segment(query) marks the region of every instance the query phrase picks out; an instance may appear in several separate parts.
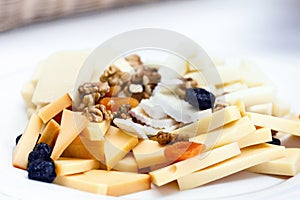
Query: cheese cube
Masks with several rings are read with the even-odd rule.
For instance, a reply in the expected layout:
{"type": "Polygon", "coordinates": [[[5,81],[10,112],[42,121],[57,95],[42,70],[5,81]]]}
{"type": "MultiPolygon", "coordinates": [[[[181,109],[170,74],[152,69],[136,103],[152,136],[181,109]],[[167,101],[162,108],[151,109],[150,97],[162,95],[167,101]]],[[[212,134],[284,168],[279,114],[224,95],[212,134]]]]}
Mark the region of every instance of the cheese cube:
{"type": "Polygon", "coordinates": [[[290,120],[272,116],[264,115],[256,113],[247,112],[246,114],[250,119],[256,126],[264,127],[281,132],[287,133],[295,135],[300,136],[300,121],[298,121],[290,120]]]}
{"type": "Polygon", "coordinates": [[[244,137],[239,140],[238,141],[239,147],[242,148],[243,148],[254,145],[268,142],[272,141],[272,134],[270,129],[268,128],[261,128],[259,129],[258,129],[248,135],[244,137]]]}
{"type": "Polygon", "coordinates": [[[13,166],[18,168],[25,169],[27,168],[28,162],[28,156],[35,146],[41,130],[43,126],[42,120],[35,114],[33,114],[30,119],[24,132],[13,152],[12,158],[12,162],[13,166]]]}
{"type": "Polygon", "coordinates": [[[85,191],[104,195],[119,196],[141,191],[151,189],[151,184],[149,175],[145,174],[139,174],[127,172],[110,171],[102,170],[93,170],[80,174],[56,177],[54,183],[65,186],[85,191]]]}
{"type": "Polygon", "coordinates": [[[104,149],[105,159],[106,165],[108,170],[112,169],[121,159],[125,157],[125,156],[138,142],[138,141],[137,137],[129,135],[125,133],[116,127],[110,126],[105,136],[104,149]]]}
{"type": "Polygon", "coordinates": [[[241,154],[237,156],[211,166],[202,170],[197,171],[190,174],[182,177],[177,180],[180,190],[184,190],[194,188],[208,183],[230,175],[248,168],[259,164],[265,162],[278,158],[285,156],[285,151],[283,146],[279,146],[266,144],[261,144],[242,149],[241,154]]]}
{"type": "Polygon", "coordinates": [[[53,160],[57,160],[63,152],[79,134],[88,124],[89,122],[87,118],[80,113],[78,112],[73,112],[65,109],[62,114],[61,127],[55,144],[52,152],[51,157],[53,160]]]}
{"type": "Polygon", "coordinates": [[[248,117],[244,117],[236,121],[230,123],[224,126],[204,134],[201,134],[195,137],[191,138],[190,137],[190,141],[198,143],[205,144],[206,149],[214,148],[237,141],[244,137],[246,137],[254,131],[255,131],[255,127],[248,117]]]}
{"type": "Polygon", "coordinates": [[[212,150],[205,153],[189,159],[178,162],[155,171],[149,172],[153,183],[159,186],[166,184],[181,177],[189,174],[195,171],[199,170],[227,159],[240,154],[240,150],[237,143],[232,143],[212,150]]]}
{"type": "Polygon", "coordinates": [[[47,124],[41,134],[41,136],[38,142],[38,143],[42,143],[42,142],[47,144],[52,147],[53,147],[58,135],[60,128],[59,124],[54,120],[52,118],[47,124]]]}
{"type": "Polygon", "coordinates": [[[259,164],[248,169],[246,170],[253,172],[267,174],[278,175],[291,176],[295,176],[300,170],[300,149],[298,148],[287,148],[286,147],[285,152],[286,153],[284,157],[259,164]]]}
{"type": "Polygon", "coordinates": [[[213,113],[209,116],[203,118],[193,123],[177,129],[173,131],[172,132],[172,133],[177,134],[187,134],[190,138],[210,131],[223,126],[224,125],[234,121],[240,119],[241,117],[240,113],[236,106],[229,106],[225,108],[217,111],[213,113]]]}
{"type": "Polygon", "coordinates": [[[38,114],[39,116],[43,121],[45,123],[47,122],[62,111],[62,110],[71,106],[72,104],[72,100],[69,94],[66,94],[61,97],[57,99],[51,103],[45,106],[39,110],[38,114]]]}
{"type": "Polygon", "coordinates": [[[101,164],[97,161],[93,159],[86,159],[68,158],[59,158],[58,160],[54,161],[55,165],[55,169],[57,176],[62,176],[72,174],[80,173],[91,170],[92,169],[98,169],[100,165],[101,164]]]}
{"type": "Polygon", "coordinates": [[[168,161],[164,154],[165,146],[161,146],[158,142],[151,140],[143,140],[139,142],[139,144],[135,147],[133,149],[133,154],[138,166],[138,168],[143,168],[147,167],[152,166],[163,163],[168,162],[168,161]]]}
{"type": "Polygon", "coordinates": [[[125,157],[116,164],[113,169],[116,170],[126,172],[133,172],[137,173],[138,172],[138,168],[137,163],[132,154],[133,153],[128,153],[125,157]]]}

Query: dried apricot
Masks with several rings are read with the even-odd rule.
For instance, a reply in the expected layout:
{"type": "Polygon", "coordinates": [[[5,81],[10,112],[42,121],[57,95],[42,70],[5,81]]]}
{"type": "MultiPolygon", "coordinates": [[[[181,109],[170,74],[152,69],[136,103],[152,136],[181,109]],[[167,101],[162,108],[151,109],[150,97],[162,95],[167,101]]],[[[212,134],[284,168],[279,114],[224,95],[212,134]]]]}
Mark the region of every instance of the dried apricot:
{"type": "Polygon", "coordinates": [[[120,106],[126,104],[130,104],[132,108],[136,107],[139,103],[137,99],[130,97],[104,97],[106,98],[102,98],[99,103],[106,106],[106,109],[113,111],[111,112],[116,112],[118,110],[120,106]]]}
{"type": "Polygon", "coordinates": [[[200,154],[204,146],[204,144],[195,143],[193,142],[188,142],[184,141],[182,142],[177,142],[173,144],[166,147],[164,151],[164,154],[166,158],[170,161],[180,161],[196,156],[196,155],[200,154]]]}

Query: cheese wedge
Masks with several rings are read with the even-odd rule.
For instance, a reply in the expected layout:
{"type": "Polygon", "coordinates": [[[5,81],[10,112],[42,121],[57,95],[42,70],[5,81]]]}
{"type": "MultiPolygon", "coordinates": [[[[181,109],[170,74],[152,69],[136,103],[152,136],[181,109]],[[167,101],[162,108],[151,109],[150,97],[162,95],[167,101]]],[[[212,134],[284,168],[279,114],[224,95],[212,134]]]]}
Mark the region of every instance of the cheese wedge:
{"type": "Polygon", "coordinates": [[[43,64],[42,70],[40,72],[39,77],[34,94],[33,95],[32,102],[37,105],[42,105],[50,103],[67,93],[73,94],[78,74],[83,63],[89,54],[91,50],[82,51],[71,51],[59,52],[49,56],[47,60],[43,64]]]}
{"type": "Polygon", "coordinates": [[[133,153],[128,153],[125,157],[116,164],[113,169],[116,170],[126,172],[133,172],[137,173],[138,172],[138,168],[137,163],[132,154],[133,153]]]}
{"type": "Polygon", "coordinates": [[[289,176],[293,176],[297,175],[300,170],[300,149],[298,148],[286,148],[285,151],[285,156],[281,158],[262,163],[258,165],[252,167],[246,170],[253,172],[265,174],[280,175],[289,176]]]}
{"type": "Polygon", "coordinates": [[[52,152],[51,157],[53,160],[57,160],[61,155],[63,152],[79,134],[89,123],[88,119],[80,113],[78,112],[73,112],[65,109],[62,114],[61,127],[55,144],[52,152]]]}
{"type": "Polygon", "coordinates": [[[132,151],[135,159],[139,168],[143,168],[159,164],[163,163],[168,162],[164,154],[165,146],[161,146],[158,142],[151,140],[143,140],[139,142],[139,144],[135,147],[134,147],[132,151]]]}
{"type": "Polygon", "coordinates": [[[250,119],[256,126],[264,127],[281,132],[288,133],[294,135],[300,136],[300,120],[299,122],[292,120],[285,119],[273,116],[264,115],[256,113],[247,112],[246,114],[250,119]]]}
{"type": "Polygon", "coordinates": [[[53,147],[57,138],[60,128],[59,124],[54,120],[52,118],[47,124],[41,134],[41,136],[38,142],[38,143],[42,143],[42,142],[47,144],[52,147],[53,147]]]}
{"type": "Polygon", "coordinates": [[[185,134],[189,136],[190,138],[199,135],[203,133],[206,133],[210,131],[223,126],[224,125],[234,121],[240,119],[241,117],[240,113],[236,106],[229,106],[225,108],[220,110],[213,113],[209,116],[203,118],[193,123],[177,129],[173,131],[172,132],[172,133],[177,134],[185,134]]]}
{"type": "Polygon", "coordinates": [[[93,170],[80,174],[56,177],[54,183],[65,186],[80,190],[98,194],[114,196],[119,196],[141,191],[150,189],[151,187],[150,176],[145,174],[139,174],[127,172],[110,171],[102,170],[93,170]]]}
{"type": "Polygon", "coordinates": [[[55,165],[55,169],[57,176],[62,176],[67,175],[80,173],[94,169],[98,169],[100,165],[101,164],[97,161],[93,159],[82,159],[70,158],[66,158],[62,157],[55,161],[54,160],[55,165]]]}
{"type": "Polygon", "coordinates": [[[66,108],[70,107],[72,104],[72,100],[69,94],[65,94],[51,103],[45,106],[39,110],[38,114],[39,116],[43,121],[45,123],[47,122],[66,108]]]}
{"type": "Polygon", "coordinates": [[[157,186],[161,186],[193,172],[225,160],[237,155],[241,153],[237,143],[232,143],[227,145],[217,148],[195,157],[175,163],[173,164],[149,173],[151,177],[152,182],[157,186]]]}
{"type": "Polygon", "coordinates": [[[243,170],[256,165],[275,159],[285,156],[285,149],[283,146],[279,146],[266,144],[261,144],[242,149],[241,154],[237,156],[211,166],[202,170],[197,171],[190,174],[182,177],[177,180],[180,190],[184,190],[194,188],[222,178],[243,170]]]}
{"type": "Polygon", "coordinates": [[[104,136],[102,139],[96,140],[93,141],[88,138],[85,137],[80,134],[80,138],[83,145],[89,153],[90,154],[97,160],[104,164],[105,164],[105,161],[104,146],[105,141],[104,136]]]}
{"type": "MultiPolygon", "coordinates": [[[[83,159],[96,159],[87,149],[85,145],[83,144],[80,136],[77,136],[72,142],[64,151],[62,155],[62,157],[80,158],[83,159]]],[[[96,155],[95,153],[94,155],[96,155]]]]}
{"type": "Polygon", "coordinates": [[[254,131],[256,130],[255,127],[248,117],[244,117],[236,121],[230,123],[224,126],[204,134],[201,134],[195,137],[191,138],[190,139],[191,142],[197,142],[195,143],[205,144],[206,150],[211,149],[209,148],[214,148],[227,144],[238,141],[244,137],[246,137],[254,131]]]}
{"type": "Polygon", "coordinates": [[[239,100],[240,100],[244,103],[246,107],[259,104],[269,103],[273,101],[275,93],[275,88],[271,86],[262,86],[260,87],[255,87],[226,94],[219,97],[218,98],[226,99],[225,100],[227,104],[233,105],[239,100]]]}
{"type": "Polygon", "coordinates": [[[255,105],[251,106],[246,109],[248,112],[252,112],[257,113],[268,115],[272,115],[272,111],[273,105],[272,103],[266,103],[268,104],[263,104],[255,105]]]}
{"type": "Polygon", "coordinates": [[[81,136],[83,136],[92,141],[99,141],[104,139],[104,136],[108,130],[110,126],[111,120],[103,120],[102,122],[98,123],[90,122],[86,128],[81,132],[81,136]]]}
{"type": "Polygon", "coordinates": [[[18,168],[25,169],[27,168],[28,162],[28,156],[35,146],[41,130],[43,126],[42,120],[35,114],[33,114],[30,119],[24,132],[13,152],[12,158],[12,162],[13,166],[18,168]]]}
{"type": "Polygon", "coordinates": [[[239,147],[242,148],[243,148],[254,145],[268,142],[272,141],[272,134],[270,129],[268,128],[261,128],[259,129],[258,129],[248,135],[244,137],[239,140],[238,141],[239,147]]]}
{"type": "Polygon", "coordinates": [[[137,145],[138,141],[137,137],[129,135],[125,133],[116,127],[110,126],[110,127],[105,136],[104,149],[105,159],[106,165],[108,170],[112,169],[120,160],[124,158],[129,151],[135,146],[137,145]]]}

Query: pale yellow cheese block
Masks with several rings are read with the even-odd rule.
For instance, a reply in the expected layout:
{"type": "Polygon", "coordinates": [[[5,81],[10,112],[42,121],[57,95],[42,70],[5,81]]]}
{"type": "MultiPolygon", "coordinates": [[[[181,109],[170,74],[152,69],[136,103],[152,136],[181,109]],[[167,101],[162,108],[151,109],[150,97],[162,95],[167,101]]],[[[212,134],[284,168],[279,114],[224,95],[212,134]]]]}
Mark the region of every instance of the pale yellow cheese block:
{"type": "Polygon", "coordinates": [[[177,180],[180,190],[184,190],[194,188],[222,178],[243,170],[248,168],[259,164],[265,162],[285,156],[285,149],[283,146],[279,146],[267,144],[261,144],[242,149],[241,154],[237,156],[211,166],[202,170],[197,171],[190,174],[182,177],[177,180]]]}
{"type": "Polygon", "coordinates": [[[225,108],[220,110],[213,113],[209,116],[203,118],[193,123],[177,129],[173,131],[172,132],[172,133],[177,134],[184,134],[189,136],[190,138],[210,131],[223,126],[224,125],[239,119],[241,118],[240,112],[236,106],[229,106],[225,108]]]}
{"type": "Polygon", "coordinates": [[[246,110],[245,104],[244,104],[242,100],[238,99],[240,100],[237,100],[237,102],[235,104],[240,112],[241,116],[245,116],[246,110]]]}
{"type": "Polygon", "coordinates": [[[245,109],[249,112],[251,112],[258,113],[268,115],[272,115],[272,111],[273,105],[272,103],[267,103],[265,104],[260,104],[247,107],[247,109],[245,109]]]}
{"type": "Polygon", "coordinates": [[[90,122],[88,126],[81,132],[81,135],[92,141],[99,141],[104,139],[104,136],[108,130],[110,126],[111,120],[103,120],[103,121],[98,123],[92,122],[90,122]]]}
{"type": "Polygon", "coordinates": [[[121,130],[120,129],[113,126],[110,126],[105,136],[103,137],[105,138],[104,147],[105,160],[106,164],[108,170],[112,169],[120,160],[126,156],[126,155],[132,148],[136,146],[138,142],[138,138],[125,133],[121,130]]]}
{"type": "Polygon", "coordinates": [[[241,153],[237,143],[231,143],[215,149],[211,150],[200,155],[186,160],[181,161],[149,173],[151,177],[152,182],[158,186],[161,186],[193,172],[225,160],[237,155],[241,153]]]}
{"type": "Polygon", "coordinates": [[[266,127],[277,131],[291,134],[295,135],[300,136],[300,120],[299,122],[292,120],[285,119],[273,116],[264,115],[256,113],[247,112],[246,114],[250,119],[256,126],[266,127]]]}
{"type": "Polygon", "coordinates": [[[190,137],[190,141],[198,143],[205,144],[205,146],[207,150],[213,147],[214,148],[237,141],[244,137],[245,137],[250,134],[254,131],[256,130],[255,127],[248,117],[244,117],[236,121],[230,123],[224,126],[204,134],[201,134],[195,137],[191,138],[190,137]]]}
{"type": "Polygon", "coordinates": [[[54,183],[65,186],[85,191],[98,194],[114,196],[119,196],[141,191],[150,189],[151,185],[150,176],[146,174],[139,174],[127,172],[112,171],[100,170],[92,170],[87,172],[80,174],[65,176],[56,177],[54,183]]]}
{"type": "Polygon", "coordinates": [[[129,153],[121,160],[115,165],[113,169],[116,170],[126,172],[133,172],[137,173],[138,172],[138,168],[137,163],[131,152],[129,153]]]}
{"type": "Polygon", "coordinates": [[[244,137],[239,140],[238,139],[238,143],[241,149],[242,148],[243,148],[254,145],[268,142],[272,141],[272,134],[270,129],[268,128],[260,128],[256,130],[248,135],[244,137]]]}
{"type": "Polygon", "coordinates": [[[90,53],[90,50],[82,51],[68,51],[60,52],[50,55],[46,61],[42,63],[42,66],[39,75],[35,91],[33,95],[32,102],[37,105],[42,105],[50,103],[54,101],[58,98],[67,93],[73,94],[75,85],[76,84],[77,76],[84,61],[90,53]]]}
{"type": "Polygon", "coordinates": [[[18,168],[25,169],[27,168],[28,162],[28,156],[35,146],[41,130],[43,126],[42,120],[35,114],[33,114],[30,119],[24,132],[13,152],[12,158],[12,162],[13,166],[18,168]]]}
{"type": "Polygon", "coordinates": [[[255,87],[230,93],[221,96],[225,101],[227,103],[231,105],[233,105],[239,100],[240,100],[244,103],[246,107],[259,104],[263,104],[272,102],[274,98],[275,92],[275,88],[271,86],[262,86],[260,87],[255,87]]]}
{"type": "Polygon", "coordinates": [[[52,152],[51,157],[53,160],[57,160],[61,155],[63,152],[72,142],[79,134],[89,123],[89,120],[79,112],[74,112],[64,109],[62,115],[61,124],[61,128],[58,135],[57,139],[52,152]]]}
{"type": "Polygon", "coordinates": [[[30,108],[35,108],[36,106],[36,105],[32,103],[32,99],[35,88],[35,86],[33,82],[29,82],[25,84],[22,89],[21,92],[23,99],[24,100],[27,107],[30,108]]]}
{"type": "Polygon", "coordinates": [[[100,166],[100,165],[99,161],[92,159],[86,159],[68,158],[62,157],[55,161],[54,160],[55,165],[55,169],[57,176],[61,176],[73,174],[80,173],[94,169],[98,169],[100,166]]]}
{"type": "Polygon", "coordinates": [[[41,134],[41,136],[38,142],[38,143],[42,143],[42,142],[47,144],[52,147],[53,147],[58,135],[60,128],[60,126],[55,120],[51,119],[47,124],[41,134]]]}
{"type": "Polygon", "coordinates": [[[92,156],[88,150],[87,150],[85,145],[83,143],[80,136],[77,136],[72,142],[64,151],[62,155],[62,157],[80,158],[85,159],[96,159],[93,155],[92,156]]]}
{"type": "Polygon", "coordinates": [[[286,102],[280,99],[275,99],[273,103],[272,114],[274,116],[278,117],[282,117],[286,115],[290,112],[290,105],[286,102]]]}
{"type": "Polygon", "coordinates": [[[66,108],[70,107],[72,104],[72,100],[69,94],[67,93],[49,104],[41,108],[38,112],[39,117],[42,119],[45,124],[47,122],[54,117],[66,108]]]}
{"type": "Polygon", "coordinates": [[[160,145],[158,142],[151,140],[143,140],[139,142],[139,144],[135,147],[134,147],[132,151],[135,159],[139,168],[143,168],[147,167],[152,166],[163,163],[168,162],[168,161],[164,154],[165,146],[160,145]]]}
{"type": "Polygon", "coordinates": [[[298,148],[286,148],[285,151],[286,153],[284,157],[259,164],[248,169],[246,170],[253,172],[266,174],[279,175],[290,176],[294,176],[298,174],[300,170],[300,149],[298,148]]]}

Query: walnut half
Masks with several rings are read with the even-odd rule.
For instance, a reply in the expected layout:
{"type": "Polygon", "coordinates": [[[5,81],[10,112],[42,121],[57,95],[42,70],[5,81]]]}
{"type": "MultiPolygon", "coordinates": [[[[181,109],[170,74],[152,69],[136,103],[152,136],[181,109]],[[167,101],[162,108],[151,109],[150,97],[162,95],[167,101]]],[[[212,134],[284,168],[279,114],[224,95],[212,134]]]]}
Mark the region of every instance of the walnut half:
{"type": "Polygon", "coordinates": [[[83,109],[82,114],[88,118],[91,122],[100,122],[104,120],[111,120],[113,119],[113,115],[111,111],[106,109],[106,107],[104,105],[98,104],[97,105],[86,107],[83,109]]]}

